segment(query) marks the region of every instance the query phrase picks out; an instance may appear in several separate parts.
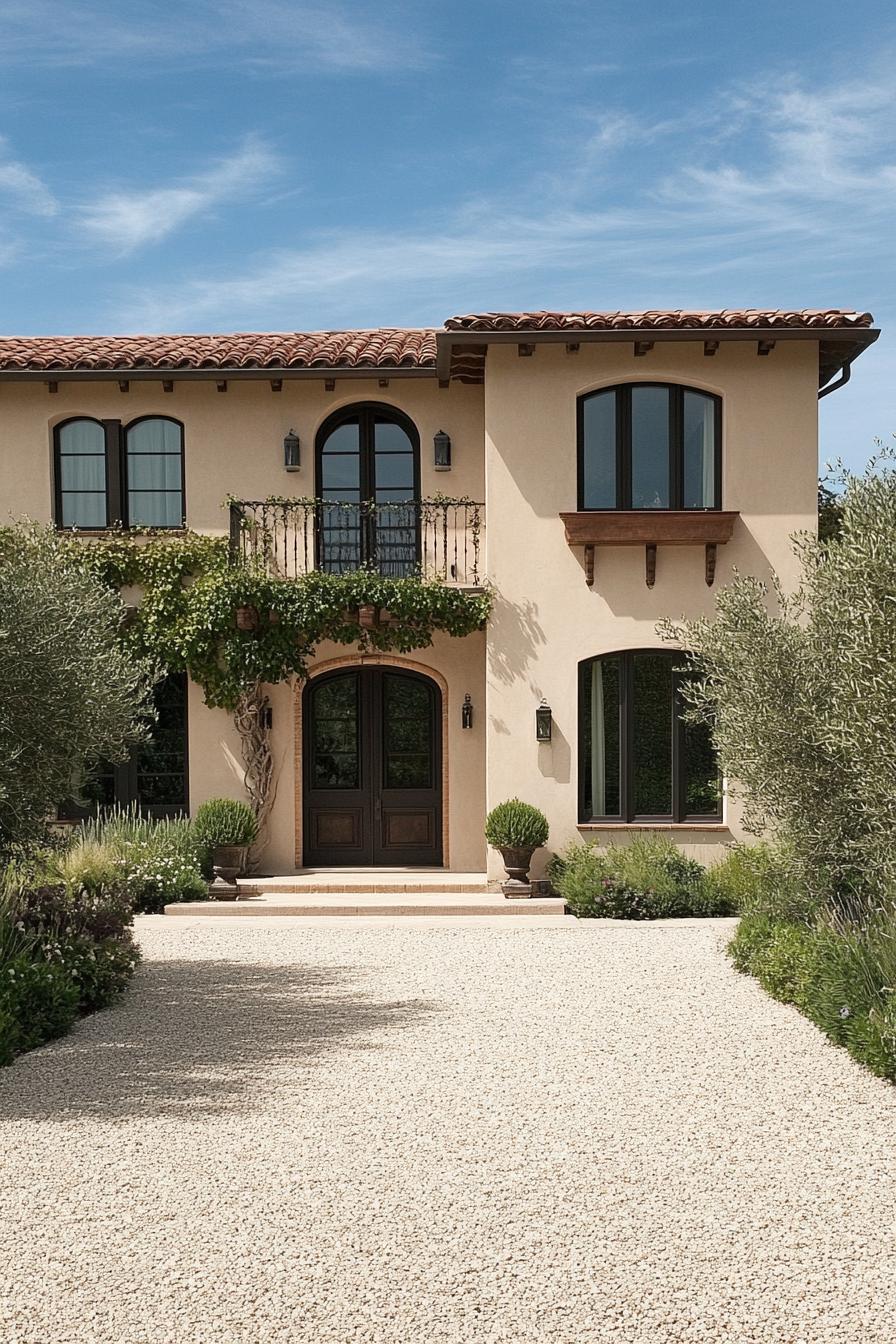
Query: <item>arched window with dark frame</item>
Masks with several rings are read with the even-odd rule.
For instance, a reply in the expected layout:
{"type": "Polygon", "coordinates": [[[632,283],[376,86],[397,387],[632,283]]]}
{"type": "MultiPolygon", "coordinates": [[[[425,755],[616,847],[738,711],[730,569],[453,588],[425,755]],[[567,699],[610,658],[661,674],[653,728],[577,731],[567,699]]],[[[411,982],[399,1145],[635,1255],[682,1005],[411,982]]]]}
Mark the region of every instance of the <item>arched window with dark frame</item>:
{"type": "Polygon", "coordinates": [[[184,520],[184,479],[183,427],[179,421],[163,416],[145,416],[131,422],[124,430],[124,467],[126,519],[129,526],[152,527],[182,527],[184,520]]]}
{"type": "Polygon", "coordinates": [[[676,384],[654,383],[630,383],[597,390],[578,398],[578,509],[657,509],[694,510],[721,509],[721,443],[722,439],[721,398],[705,391],[676,384]]]}
{"type": "Polygon", "coordinates": [[[387,577],[404,577],[414,572],[419,562],[419,433],[407,415],[385,404],[369,402],[344,407],[325,419],[316,436],[316,467],[317,497],[321,502],[317,531],[318,567],[327,572],[347,572],[368,564],[387,577]]]}
{"type": "Polygon", "coordinates": [[[108,497],[108,474],[106,432],[103,423],[93,418],[81,417],[68,420],[56,426],[54,433],[55,457],[56,517],[60,527],[96,530],[109,526],[108,497]]]}
{"type": "Polygon", "coordinates": [[[721,782],[716,755],[707,725],[687,721],[681,689],[690,674],[683,653],[648,649],[610,653],[579,663],[579,822],[717,822],[721,820],[721,782]]]}
{"type": "Polygon", "coordinates": [[[117,419],[71,418],[54,427],[55,518],[58,527],[99,530],[118,525],[133,527],[181,528],[185,520],[184,457],[184,432],[181,422],[167,416],[142,416],[125,425],[117,419]]]}

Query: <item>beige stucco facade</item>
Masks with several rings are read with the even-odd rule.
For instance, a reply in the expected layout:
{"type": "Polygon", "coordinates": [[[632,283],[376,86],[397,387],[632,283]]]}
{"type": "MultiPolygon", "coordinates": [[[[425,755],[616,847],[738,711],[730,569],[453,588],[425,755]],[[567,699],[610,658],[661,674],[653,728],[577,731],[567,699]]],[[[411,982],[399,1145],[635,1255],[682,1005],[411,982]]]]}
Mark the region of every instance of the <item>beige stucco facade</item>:
{"type": "MultiPolygon", "coordinates": [[[[42,380],[0,384],[0,455],[4,514],[52,519],[53,426],[74,415],[130,420],[152,414],[174,416],[184,424],[187,523],[200,531],[226,532],[225,496],[259,500],[271,495],[314,494],[314,434],[330,412],[360,400],[396,406],[412,418],[421,436],[421,494],[445,493],[485,501],[484,567],[495,598],[488,630],[458,641],[442,635],[405,661],[434,676],[442,693],[446,866],[455,871],[482,871],[487,859],[482,830],[487,808],[514,794],[540,806],[550,819],[552,852],[579,836],[625,841],[634,832],[627,827],[584,828],[577,823],[577,671],[580,661],[603,653],[658,646],[657,620],[709,613],[717,590],[736,569],[767,578],[774,569],[789,587],[796,575],[788,537],[816,522],[818,344],[810,339],[785,341],[760,358],[754,341],[726,342],[708,359],[701,340],[658,343],[645,355],[636,357],[631,340],[581,344],[572,352],[562,343],[540,344],[524,359],[512,343],[489,348],[484,384],[440,383],[436,377],[339,378],[329,391],[323,378],[285,379],[279,392],[265,378],[233,379],[219,392],[214,379],[178,379],[167,393],[160,381],[132,382],[125,393],[115,381],[61,381],[55,393],[42,380]],[[586,585],[582,549],[568,546],[559,514],[577,509],[576,402],[587,391],[628,381],[678,382],[722,397],[722,508],[739,513],[730,542],[719,549],[714,590],[706,585],[702,546],[658,547],[655,586],[647,587],[643,546],[597,548],[594,586],[586,585]],[[440,428],[451,434],[451,474],[434,472],[432,438],[440,428]],[[292,428],[302,443],[302,471],[287,474],[283,466],[282,438],[292,428]],[[553,741],[539,745],[535,739],[535,709],[544,698],[553,710],[553,741]],[[474,707],[472,728],[461,728],[461,707],[468,694],[474,707]]],[[[268,870],[286,873],[302,865],[300,688],[270,687],[278,787],[262,863],[268,870]]],[[[189,772],[191,809],[210,796],[242,795],[239,741],[228,714],[205,707],[199,689],[191,685],[189,701],[189,772]]],[[[727,801],[722,825],[663,828],[703,859],[741,832],[737,811],[727,801]]],[[[356,649],[326,645],[318,650],[311,674],[364,656],[356,649]]],[[[490,856],[490,876],[501,874],[500,858],[490,856]]]]}

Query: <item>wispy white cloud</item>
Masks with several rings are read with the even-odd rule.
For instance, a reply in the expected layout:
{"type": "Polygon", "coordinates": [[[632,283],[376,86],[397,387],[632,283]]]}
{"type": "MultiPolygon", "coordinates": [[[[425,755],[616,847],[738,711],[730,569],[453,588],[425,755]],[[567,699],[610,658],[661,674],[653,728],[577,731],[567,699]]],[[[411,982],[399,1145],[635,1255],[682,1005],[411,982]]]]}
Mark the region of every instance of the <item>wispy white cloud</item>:
{"type": "Polygon", "coordinates": [[[0,196],[4,197],[11,206],[32,215],[49,217],[57,213],[59,206],[53,194],[38,175],[26,165],[11,156],[7,139],[0,135],[0,196]]]}
{"type": "Polygon", "coordinates": [[[191,0],[173,11],[169,0],[147,0],[129,15],[120,5],[102,0],[0,0],[0,65],[25,62],[32,66],[92,66],[114,61],[150,60],[171,65],[254,66],[271,71],[324,71],[393,72],[399,69],[419,69],[436,58],[426,49],[403,7],[391,14],[378,5],[374,13],[342,0],[191,0]]]}
{"type": "Polygon", "coordinates": [[[701,146],[693,160],[660,183],[656,196],[667,204],[687,196],[705,212],[723,220],[737,219],[765,230],[816,235],[834,228],[843,229],[846,211],[859,228],[892,212],[896,201],[896,148],[890,80],[865,80],[810,90],[793,81],[770,90],[767,86],[741,89],[729,97],[730,127],[726,140],[701,146]],[[731,158],[739,148],[745,163],[731,158]]]}
{"type": "Polygon", "coordinates": [[[773,95],[748,88],[732,90],[723,109],[728,131],[720,136],[718,110],[696,107],[667,120],[643,118],[624,108],[581,120],[579,137],[566,143],[565,155],[512,194],[473,197],[455,205],[448,217],[420,216],[400,230],[345,228],[310,234],[297,246],[250,257],[235,275],[232,267],[165,286],[132,286],[116,308],[117,322],[133,328],[281,326],[329,325],[403,321],[428,302],[427,320],[437,320],[469,293],[480,306],[510,294],[512,304],[554,303],[575,289],[573,303],[627,303],[712,304],[850,302],[850,297],[829,293],[830,275],[840,275],[847,215],[849,246],[871,264],[887,255],[896,198],[895,156],[884,85],[869,81],[814,91],[791,82],[773,95]],[[635,144],[658,148],[655,173],[634,180],[625,172],[627,151],[635,144]],[[808,293],[807,275],[823,288],[808,293]]]}
{"type": "Polygon", "coordinates": [[[116,188],[98,196],[78,211],[75,218],[90,239],[111,248],[121,256],[148,244],[160,241],[193,219],[203,215],[218,205],[243,201],[280,171],[279,157],[255,136],[245,139],[235,152],[207,170],[175,184],[142,189],[116,188]]]}

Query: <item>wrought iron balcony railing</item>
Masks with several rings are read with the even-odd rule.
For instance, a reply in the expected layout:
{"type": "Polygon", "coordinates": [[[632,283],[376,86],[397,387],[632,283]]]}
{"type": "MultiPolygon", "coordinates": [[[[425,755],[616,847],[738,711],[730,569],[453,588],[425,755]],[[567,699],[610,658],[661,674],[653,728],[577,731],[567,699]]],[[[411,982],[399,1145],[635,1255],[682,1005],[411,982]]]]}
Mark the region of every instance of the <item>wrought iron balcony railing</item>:
{"type": "Polygon", "coordinates": [[[473,588],[481,583],[481,553],[484,525],[484,505],[464,498],[437,497],[428,499],[379,502],[298,498],[230,502],[230,556],[263,565],[270,574],[291,579],[315,570],[337,574],[368,567],[388,578],[415,576],[473,588]]]}

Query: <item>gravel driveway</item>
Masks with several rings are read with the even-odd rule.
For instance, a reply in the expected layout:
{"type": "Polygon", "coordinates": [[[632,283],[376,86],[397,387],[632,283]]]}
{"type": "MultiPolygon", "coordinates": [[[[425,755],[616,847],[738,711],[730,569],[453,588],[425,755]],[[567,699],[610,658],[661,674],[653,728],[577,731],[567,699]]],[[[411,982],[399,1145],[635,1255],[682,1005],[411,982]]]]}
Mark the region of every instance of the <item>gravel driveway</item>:
{"type": "Polygon", "coordinates": [[[730,969],[721,952],[731,921],[667,925],[444,921],[154,919],[139,921],[145,961],[122,1003],[0,1073],[0,1339],[5,1344],[356,1344],[380,1344],[725,1341],[789,1344],[892,1344],[896,1298],[893,1272],[896,1093],[825,1042],[812,1026],[730,969]]]}

